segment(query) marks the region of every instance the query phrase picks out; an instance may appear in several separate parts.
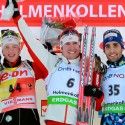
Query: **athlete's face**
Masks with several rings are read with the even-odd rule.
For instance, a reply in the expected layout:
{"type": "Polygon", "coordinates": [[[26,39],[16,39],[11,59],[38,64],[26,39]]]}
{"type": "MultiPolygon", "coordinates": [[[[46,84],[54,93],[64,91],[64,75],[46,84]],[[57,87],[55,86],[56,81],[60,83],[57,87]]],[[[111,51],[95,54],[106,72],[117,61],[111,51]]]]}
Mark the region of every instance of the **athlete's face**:
{"type": "Polygon", "coordinates": [[[62,53],[64,56],[65,57],[70,60],[76,59],[80,54],[80,42],[79,42],[71,41],[73,42],[68,42],[63,45],[62,49],[62,53]]]}
{"type": "Polygon", "coordinates": [[[106,55],[108,60],[112,62],[118,61],[121,57],[122,55],[123,49],[122,49],[120,44],[118,42],[112,41],[113,42],[108,42],[105,46],[104,51],[106,55]]]}
{"type": "Polygon", "coordinates": [[[3,55],[5,59],[11,63],[16,62],[19,57],[20,53],[20,47],[18,45],[11,43],[6,45],[5,45],[2,50],[3,55]]]}

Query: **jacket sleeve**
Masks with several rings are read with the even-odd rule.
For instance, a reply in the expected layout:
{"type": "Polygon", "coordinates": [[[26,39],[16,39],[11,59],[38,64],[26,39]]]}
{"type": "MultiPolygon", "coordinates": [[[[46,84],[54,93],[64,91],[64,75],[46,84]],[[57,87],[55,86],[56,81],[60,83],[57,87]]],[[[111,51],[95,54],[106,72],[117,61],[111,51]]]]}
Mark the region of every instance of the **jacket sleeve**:
{"type": "MultiPolygon", "coordinates": [[[[39,79],[43,79],[44,80],[46,78],[47,74],[46,68],[45,70],[41,65],[39,66],[37,65],[33,62],[29,60],[26,60],[26,61],[32,68],[35,74],[33,75],[35,75],[35,79],[38,80],[39,79]],[[42,71],[45,71],[43,72],[38,71],[42,69],[40,68],[43,68],[42,71]]],[[[24,62],[25,62],[25,61],[24,60],[24,62]]]]}
{"type": "Polygon", "coordinates": [[[46,49],[45,48],[35,37],[35,36],[30,29],[23,18],[20,16],[16,17],[18,18],[14,18],[14,22],[15,22],[18,28],[23,40],[24,40],[25,43],[32,58],[34,62],[34,67],[35,65],[39,66],[40,69],[39,70],[40,72],[44,72],[46,77],[49,71],[50,72],[52,70],[56,63],[58,59],[58,56],[52,54],[46,49]]]}

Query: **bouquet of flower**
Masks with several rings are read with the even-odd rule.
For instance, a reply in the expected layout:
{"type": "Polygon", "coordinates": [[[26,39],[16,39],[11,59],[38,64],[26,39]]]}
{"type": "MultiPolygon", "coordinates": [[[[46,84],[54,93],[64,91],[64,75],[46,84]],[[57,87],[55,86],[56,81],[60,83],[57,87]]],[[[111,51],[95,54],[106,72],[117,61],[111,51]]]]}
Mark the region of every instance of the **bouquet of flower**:
{"type": "Polygon", "coordinates": [[[41,28],[40,39],[41,42],[47,46],[48,46],[48,43],[50,47],[51,45],[51,51],[50,49],[48,50],[53,52],[59,53],[60,51],[60,47],[58,39],[58,37],[62,32],[65,28],[72,27],[74,27],[75,29],[76,25],[76,24],[74,20],[72,19],[66,19],[68,20],[64,19],[66,20],[58,19],[52,19],[54,20],[50,19],[44,18],[41,28]]]}
{"type": "Polygon", "coordinates": [[[41,28],[41,32],[40,39],[43,43],[46,42],[52,42],[50,43],[54,44],[58,42],[58,37],[64,29],[70,27],[74,27],[75,29],[76,25],[76,24],[74,20],[73,19],[61,20],[62,19],[55,20],[44,18],[41,28]]]}

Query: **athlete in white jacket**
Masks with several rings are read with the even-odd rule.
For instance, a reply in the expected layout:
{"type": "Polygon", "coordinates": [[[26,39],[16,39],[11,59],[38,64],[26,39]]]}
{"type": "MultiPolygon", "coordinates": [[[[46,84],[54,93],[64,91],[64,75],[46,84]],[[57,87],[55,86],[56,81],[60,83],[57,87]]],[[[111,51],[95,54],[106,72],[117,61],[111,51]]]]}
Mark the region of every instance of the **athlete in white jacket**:
{"type": "Polygon", "coordinates": [[[33,38],[30,37],[34,35],[31,35],[28,27],[22,18],[21,17],[18,21],[18,26],[20,30],[27,42],[30,47],[37,56],[48,70],[48,76],[46,80],[47,90],[47,92],[48,106],[45,120],[50,120],[68,124],[75,124],[76,122],[77,102],[78,96],[79,80],[79,76],[80,70],[79,66],[80,56],[80,38],[79,34],[76,30],[72,29],[68,29],[65,31],[63,33],[60,37],[60,40],[62,52],[62,56],[60,57],[53,55],[46,50],[42,44],[37,41],[33,38]]]}
{"type": "Polygon", "coordinates": [[[47,92],[48,106],[46,115],[45,119],[48,121],[49,120],[55,121],[61,123],[75,125],[76,121],[77,111],[77,105],[78,95],[79,83],[80,69],[79,65],[80,57],[80,37],[79,33],[75,30],[70,28],[64,31],[60,38],[59,37],[62,52],[62,56],[58,57],[57,55],[53,55],[46,50],[42,44],[37,41],[34,37],[30,37],[34,35],[29,31],[29,29],[25,22],[21,17],[18,21],[18,26],[20,31],[26,40],[29,46],[35,54],[48,70],[48,77],[46,78],[47,92]]]}

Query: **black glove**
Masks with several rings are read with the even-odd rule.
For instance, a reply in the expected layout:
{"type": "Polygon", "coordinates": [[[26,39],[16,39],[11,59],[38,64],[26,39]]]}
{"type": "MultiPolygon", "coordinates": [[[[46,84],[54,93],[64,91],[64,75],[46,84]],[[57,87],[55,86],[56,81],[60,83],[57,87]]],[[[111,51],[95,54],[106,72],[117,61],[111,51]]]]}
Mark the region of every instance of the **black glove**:
{"type": "Polygon", "coordinates": [[[84,87],[84,95],[86,96],[90,96],[100,98],[103,94],[103,92],[97,88],[91,85],[88,85],[84,87]]]}
{"type": "Polygon", "coordinates": [[[9,0],[6,0],[6,3],[5,8],[7,8],[9,4],[9,0]]]}
{"type": "Polygon", "coordinates": [[[18,7],[18,5],[16,1],[17,0],[12,0],[14,6],[15,12],[14,10],[13,18],[15,18],[19,16],[20,14],[18,7]]]}
{"type": "MultiPolygon", "coordinates": [[[[18,9],[18,5],[16,1],[17,0],[12,0],[12,2],[14,6],[14,11],[13,18],[17,17],[21,14],[20,13],[18,9]]],[[[6,3],[5,8],[7,8],[9,4],[9,0],[7,0],[6,3]]]]}
{"type": "Polygon", "coordinates": [[[55,51],[54,53],[53,50],[51,43],[47,42],[44,43],[46,44],[41,44],[45,47],[44,48],[48,50],[51,54],[56,55],[55,51]]]}

